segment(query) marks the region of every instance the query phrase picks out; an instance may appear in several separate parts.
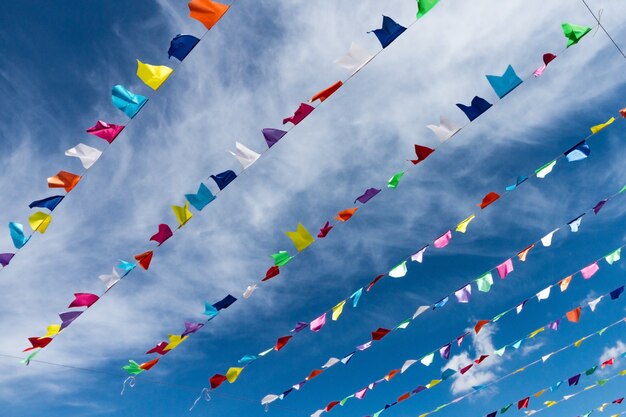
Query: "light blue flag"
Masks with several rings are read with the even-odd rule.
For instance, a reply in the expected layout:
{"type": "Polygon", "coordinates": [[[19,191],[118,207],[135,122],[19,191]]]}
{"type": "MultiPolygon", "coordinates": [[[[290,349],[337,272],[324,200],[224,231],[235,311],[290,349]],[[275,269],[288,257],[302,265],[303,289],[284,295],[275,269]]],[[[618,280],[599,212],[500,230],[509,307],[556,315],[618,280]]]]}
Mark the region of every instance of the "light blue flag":
{"type": "Polygon", "coordinates": [[[560,381],[558,382],[552,386],[550,387],[550,391],[553,392],[554,392],[561,386],[562,382],[563,381],[560,381]]]}
{"type": "Polygon", "coordinates": [[[219,314],[219,311],[211,304],[207,302],[205,302],[205,310],[202,314],[209,316],[209,319],[207,321],[211,320],[219,314]]]}
{"type": "Polygon", "coordinates": [[[353,299],[353,307],[356,308],[362,294],[363,288],[360,288],[349,297],[352,299],[353,299]]]}
{"type": "Polygon", "coordinates": [[[136,264],[122,260],[119,260],[117,267],[118,268],[126,272],[127,273],[134,269],[136,266],[136,264]]]}
{"type": "Polygon", "coordinates": [[[447,304],[449,297],[445,297],[445,298],[441,300],[434,304],[434,309],[443,307],[444,306],[447,304]]]}
{"type": "Polygon", "coordinates": [[[29,238],[24,235],[23,226],[22,224],[14,222],[10,222],[9,225],[10,235],[14,245],[18,249],[20,249],[28,242],[29,238]]]}
{"type": "Polygon", "coordinates": [[[254,355],[250,355],[248,354],[239,359],[238,363],[244,365],[246,365],[258,359],[258,356],[254,355]]]}
{"type": "Polygon", "coordinates": [[[522,341],[521,339],[519,340],[512,345],[513,348],[518,349],[520,348],[522,341]]]}
{"type": "Polygon", "coordinates": [[[198,190],[197,194],[185,194],[185,197],[191,205],[199,211],[200,211],[207,205],[216,199],[216,198],[208,188],[207,186],[201,183],[198,190]]]}
{"type": "Polygon", "coordinates": [[[518,77],[511,65],[509,65],[507,69],[502,76],[487,75],[486,77],[488,81],[491,85],[495,92],[501,99],[521,84],[522,80],[518,77]]]}
{"type": "Polygon", "coordinates": [[[585,139],[569,150],[564,153],[564,154],[569,162],[573,162],[578,161],[585,159],[591,154],[591,150],[585,139]]]}
{"type": "Polygon", "coordinates": [[[112,104],[127,115],[131,119],[138,113],[148,100],[146,97],[134,94],[121,85],[115,85],[112,90],[112,104]]]}
{"type": "Polygon", "coordinates": [[[448,368],[444,370],[441,376],[441,379],[444,380],[448,379],[450,377],[456,373],[456,371],[452,369],[448,368]]]}

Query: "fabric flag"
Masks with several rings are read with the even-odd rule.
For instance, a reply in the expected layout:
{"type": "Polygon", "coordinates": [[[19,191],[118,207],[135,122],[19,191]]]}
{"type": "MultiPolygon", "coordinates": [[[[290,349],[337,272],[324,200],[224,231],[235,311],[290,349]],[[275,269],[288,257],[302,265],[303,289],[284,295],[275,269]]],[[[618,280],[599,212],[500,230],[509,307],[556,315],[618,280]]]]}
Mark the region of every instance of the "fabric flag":
{"type": "Polygon", "coordinates": [[[491,320],[479,320],[475,326],[474,329],[475,333],[478,334],[483,327],[487,324],[491,322],[491,320]]]}
{"type": "Polygon", "coordinates": [[[542,238],[541,237],[541,242],[544,247],[548,247],[551,246],[552,242],[553,236],[558,230],[559,229],[556,229],[546,235],[542,238]]]}
{"type": "Polygon", "coordinates": [[[589,307],[592,312],[595,312],[597,305],[603,298],[603,296],[601,296],[587,303],[589,307]]]}
{"type": "Polygon", "coordinates": [[[334,218],[339,221],[344,222],[348,221],[356,212],[359,209],[356,207],[340,211],[336,217],[334,218]]]}
{"type": "Polygon", "coordinates": [[[137,59],[137,69],[136,73],[139,78],[148,86],[154,90],[158,90],[162,84],[166,81],[173,72],[172,68],[165,66],[157,66],[149,64],[146,64],[137,59]]]}
{"type": "Polygon", "coordinates": [[[127,273],[134,269],[136,266],[135,264],[123,260],[119,260],[119,262],[117,266],[117,268],[124,270],[127,273]]]}
{"type": "Polygon", "coordinates": [[[232,170],[228,170],[221,173],[214,175],[209,176],[215,181],[219,189],[222,190],[232,182],[237,176],[232,170]]]}
{"type": "Polygon", "coordinates": [[[580,226],[584,215],[585,214],[581,215],[575,219],[570,221],[568,224],[568,225],[570,228],[571,232],[575,233],[578,232],[580,226]]]}
{"type": "Polygon", "coordinates": [[[510,64],[502,76],[487,75],[486,77],[488,81],[500,99],[501,99],[521,84],[522,84],[522,80],[518,76],[510,64]]]}
{"type": "Polygon", "coordinates": [[[56,324],[52,324],[52,325],[47,326],[46,334],[42,337],[50,337],[54,336],[59,333],[60,329],[60,325],[56,324]]]}
{"type": "Polygon", "coordinates": [[[160,359],[161,358],[156,358],[152,360],[141,364],[140,363],[139,368],[145,371],[147,371],[149,370],[157,364],[160,359]]]}
{"type": "MultiPolygon", "coordinates": [[[[279,251],[278,253],[270,255],[274,260],[275,266],[279,267],[285,265],[294,258],[293,257],[292,255],[291,257],[287,251],[279,251]]],[[[266,278],[267,280],[267,275],[266,278]]]]}
{"type": "Polygon", "coordinates": [[[340,359],[332,357],[322,366],[322,369],[327,369],[333,366],[338,363],[340,363],[340,359]]]}
{"type": "Polygon", "coordinates": [[[64,188],[68,194],[76,185],[80,181],[81,177],[75,174],[68,172],[62,170],[58,172],[56,176],[47,178],[48,188],[64,188]]]}
{"type": "Polygon", "coordinates": [[[616,120],[615,117],[611,117],[607,122],[591,127],[590,129],[593,135],[599,132],[608,126],[612,124],[616,120]]]}
{"type": "Polygon", "coordinates": [[[450,355],[451,348],[451,344],[449,342],[448,344],[440,348],[439,351],[441,358],[445,360],[449,359],[450,355]]]}
{"type": "Polygon", "coordinates": [[[48,338],[46,337],[42,338],[36,337],[30,337],[28,339],[32,346],[23,350],[23,352],[32,351],[30,350],[46,348],[45,347],[52,341],[52,338],[48,338]]]}
{"type": "Polygon", "coordinates": [[[253,292],[259,287],[255,284],[248,286],[244,293],[243,292],[243,297],[246,299],[250,298],[253,293],[253,292]]]}
{"type": "Polygon", "coordinates": [[[326,100],[326,99],[334,93],[343,85],[342,81],[338,81],[338,82],[323,90],[314,95],[309,101],[309,102],[313,102],[319,99],[321,103],[322,102],[326,100]]]}
{"type": "Polygon", "coordinates": [[[115,268],[113,268],[111,274],[109,275],[101,275],[98,277],[103,283],[104,284],[107,291],[121,279],[115,268]]]}
{"type": "Polygon", "coordinates": [[[368,293],[374,286],[377,282],[385,276],[386,275],[382,274],[377,276],[367,285],[369,286],[365,289],[368,293]]]}
{"type": "Polygon", "coordinates": [[[334,61],[334,63],[343,68],[349,71],[353,74],[357,72],[370,61],[373,57],[368,51],[359,45],[353,42],[350,47],[348,52],[343,56],[334,61]]]}
{"type": "Polygon", "coordinates": [[[108,142],[109,144],[113,142],[117,136],[121,133],[125,126],[112,124],[99,120],[98,120],[95,125],[87,129],[86,132],[90,134],[94,135],[108,142]]]}
{"type": "Polygon", "coordinates": [[[159,246],[163,244],[168,239],[173,236],[173,234],[170,228],[167,224],[159,224],[158,228],[158,232],[152,236],[151,235],[150,241],[154,241],[158,243],[159,246]]]}
{"type": "Polygon", "coordinates": [[[569,378],[568,379],[568,384],[569,386],[578,385],[580,378],[581,375],[579,374],[576,375],[569,378]]]}
{"type": "Polygon", "coordinates": [[[209,0],[191,0],[188,4],[190,12],[190,17],[197,20],[203,24],[208,31],[219,21],[229,8],[229,6],[209,0]]]}
{"type": "Polygon", "coordinates": [[[33,208],[35,207],[48,209],[49,211],[53,211],[56,207],[64,198],[64,196],[57,195],[57,196],[48,197],[43,199],[34,201],[29,204],[29,208],[33,208]]]}
{"type": "Polygon", "coordinates": [[[610,265],[620,260],[621,254],[621,248],[619,248],[608,255],[604,258],[606,262],[610,265]]]}
{"type": "Polygon", "coordinates": [[[567,45],[568,48],[573,45],[579,42],[579,40],[592,30],[590,27],[576,25],[568,23],[563,23],[562,28],[565,36],[568,40],[567,45]]]}
{"type": "Polygon", "coordinates": [[[466,286],[456,291],[455,294],[456,298],[459,303],[469,303],[469,302],[471,298],[471,284],[467,284],[466,286]]]}
{"type": "Polygon", "coordinates": [[[491,192],[485,196],[482,201],[478,206],[482,209],[486,208],[488,206],[500,198],[500,195],[494,192],[491,192]]]}
{"type": "Polygon", "coordinates": [[[393,278],[400,278],[404,277],[407,273],[407,261],[404,261],[398,265],[391,270],[389,271],[388,275],[393,278]]]}
{"type": "Polygon", "coordinates": [[[84,144],[80,143],[72,148],[65,151],[65,155],[69,157],[74,157],[78,158],[85,169],[88,169],[98,160],[102,153],[102,151],[84,144]]]}
{"type": "Polygon", "coordinates": [[[511,259],[509,259],[504,262],[496,267],[496,268],[501,279],[505,279],[507,275],[514,271],[513,264],[511,259]]]}
{"type": "Polygon", "coordinates": [[[584,279],[590,279],[599,269],[598,263],[596,262],[595,262],[580,270],[582,271],[580,271],[584,279]]]}
{"type": "Polygon", "coordinates": [[[439,0],[417,0],[418,4],[417,20],[423,16],[427,13],[438,4],[439,0]]]}
{"type": "Polygon", "coordinates": [[[368,33],[373,32],[376,36],[381,44],[383,49],[390,45],[390,44],[407,29],[397,23],[392,19],[387,16],[383,16],[382,28],[374,30],[368,33]]]}
{"type": "Polygon", "coordinates": [[[298,223],[296,232],[287,231],[285,233],[292,241],[294,245],[298,252],[301,252],[314,242],[315,240],[304,226],[300,223],[298,223]]]}
{"type": "Polygon", "coordinates": [[[558,330],[560,323],[560,319],[557,319],[549,324],[548,326],[551,330],[558,331],[558,330]]]}
{"type": "Polygon", "coordinates": [[[391,332],[391,330],[382,328],[378,328],[376,331],[372,332],[372,340],[374,341],[378,341],[385,337],[387,334],[391,332]]]}
{"type": "Polygon", "coordinates": [[[559,281],[559,284],[561,292],[562,292],[566,291],[571,281],[573,276],[571,275],[559,281]]]}
{"type": "Polygon", "coordinates": [[[268,146],[268,148],[270,148],[274,145],[283,137],[288,133],[285,131],[280,130],[271,128],[266,128],[262,130],[262,133],[266,142],[268,146]]]}
{"type": "Polygon", "coordinates": [[[289,341],[292,337],[293,336],[283,336],[285,337],[281,337],[278,339],[274,348],[275,351],[278,351],[282,349],[289,341]]]}
{"type": "Polygon", "coordinates": [[[14,222],[10,222],[9,227],[10,235],[13,243],[16,249],[20,249],[27,243],[30,238],[24,235],[23,226],[22,224],[14,222]]]}
{"type": "Polygon", "coordinates": [[[440,116],[440,125],[427,125],[426,127],[432,131],[436,135],[440,142],[444,142],[449,139],[461,130],[462,127],[458,126],[444,117],[440,116]]]}
{"type": "Polygon", "coordinates": [[[345,307],[346,300],[343,300],[332,308],[332,320],[335,321],[339,318],[343,311],[344,305],[345,307]]]}
{"type": "Polygon", "coordinates": [[[525,262],[528,254],[534,247],[536,245],[532,244],[518,253],[517,255],[519,260],[523,262],[525,262]]]}
{"type": "Polygon", "coordinates": [[[581,308],[580,306],[566,313],[566,315],[567,319],[571,322],[577,323],[579,321],[581,312],[581,308]]]}
{"type": "Polygon", "coordinates": [[[476,96],[472,99],[471,106],[467,106],[460,103],[456,104],[459,109],[463,111],[470,121],[470,122],[476,119],[491,107],[492,105],[484,99],[480,97],[476,96]]]}
{"type": "Polygon", "coordinates": [[[363,291],[363,288],[360,288],[351,295],[350,298],[351,299],[353,300],[353,308],[356,308],[357,306],[363,291]]]}
{"type": "MultiPolygon", "coordinates": [[[[215,389],[218,388],[221,384],[227,380],[227,377],[223,375],[217,374],[216,374],[209,379],[211,389],[215,389]]],[[[278,398],[277,395],[276,398],[278,398]]]]}
{"type": "Polygon", "coordinates": [[[393,189],[397,188],[401,178],[404,176],[405,172],[403,171],[393,175],[393,177],[389,179],[388,184],[388,188],[392,188],[393,189]]]}
{"type": "Polygon", "coordinates": [[[538,301],[540,301],[548,299],[550,295],[551,290],[551,286],[550,286],[537,293],[536,296],[538,301]]]}
{"type": "Polygon", "coordinates": [[[420,361],[422,364],[428,367],[433,362],[434,358],[434,353],[430,353],[422,358],[420,361]]]}
{"type": "Polygon", "coordinates": [[[447,303],[449,299],[449,297],[444,297],[444,298],[440,300],[433,305],[433,309],[441,308],[445,306],[447,303]]]}
{"type": "Polygon", "coordinates": [[[292,333],[298,333],[302,330],[309,326],[309,323],[305,322],[299,322],[301,321],[297,322],[295,327],[291,330],[289,331],[292,333]]]}
{"type": "Polygon", "coordinates": [[[239,161],[244,169],[246,169],[254,163],[260,156],[260,154],[248,148],[244,145],[238,142],[236,142],[235,152],[228,152],[232,155],[239,161]]]}
{"type": "Polygon", "coordinates": [[[536,77],[540,76],[543,74],[547,67],[550,62],[551,62],[558,57],[557,56],[551,53],[545,53],[543,56],[543,65],[534,71],[533,74],[536,77]]]}
{"type": "Polygon", "coordinates": [[[316,332],[318,332],[325,325],[326,321],[326,313],[324,313],[310,323],[310,327],[311,331],[316,332]]]}
{"type": "Polygon", "coordinates": [[[491,287],[493,284],[493,278],[491,272],[487,272],[476,280],[476,284],[479,291],[484,292],[489,292],[491,287]]]}
{"type": "Polygon", "coordinates": [[[59,316],[62,322],[60,329],[60,331],[67,327],[83,313],[83,311],[72,311],[68,312],[60,313],[59,316]]]}
{"type": "Polygon", "coordinates": [[[583,140],[569,150],[564,153],[565,157],[569,162],[573,162],[585,159],[589,156],[591,152],[590,148],[585,140],[583,140]]]}
{"type": "Polygon", "coordinates": [[[442,248],[446,247],[449,243],[452,237],[452,232],[449,230],[441,236],[434,241],[434,246],[439,249],[442,248]]]}
{"type": "Polygon", "coordinates": [[[624,292],[625,286],[622,286],[610,292],[611,301],[612,300],[617,300],[621,295],[624,292]]]}
{"type": "Polygon", "coordinates": [[[360,400],[361,400],[365,397],[366,391],[367,393],[368,388],[364,388],[355,393],[355,397],[360,400]]]}
{"type": "Polygon", "coordinates": [[[185,194],[185,197],[190,204],[197,210],[200,211],[210,203],[216,198],[205,184],[201,183],[196,194],[185,194]]]}
{"type": "Polygon", "coordinates": [[[305,103],[301,103],[299,107],[295,112],[293,116],[283,119],[283,124],[290,122],[294,125],[298,124],[308,116],[315,108],[305,103]]]}
{"type": "Polygon", "coordinates": [[[419,263],[423,263],[423,256],[425,252],[429,245],[426,245],[417,252],[411,256],[411,260],[419,263]]]}
{"type": "Polygon", "coordinates": [[[537,177],[542,179],[552,172],[553,169],[557,162],[558,161],[554,160],[535,170],[535,174],[537,177]]]}
{"type": "Polygon", "coordinates": [[[607,199],[604,199],[600,201],[593,207],[594,214],[596,214],[596,216],[608,201],[607,199]]]}
{"type": "Polygon", "coordinates": [[[505,190],[508,191],[512,191],[516,189],[516,188],[527,180],[528,180],[528,177],[523,175],[524,176],[518,176],[516,180],[516,184],[511,185],[506,187],[505,190]]]}
{"type": "Polygon", "coordinates": [[[185,205],[181,207],[181,206],[172,205],[171,207],[177,220],[179,224],[178,228],[182,227],[191,219],[193,215],[189,209],[189,202],[185,202],[185,205]]]}
{"type": "Polygon", "coordinates": [[[141,267],[147,271],[149,267],[153,256],[153,251],[147,251],[134,257],[138,262],[141,267]]]}
{"type": "Polygon", "coordinates": [[[164,351],[169,351],[174,349],[180,345],[187,337],[188,336],[183,336],[171,334],[168,337],[169,342],[167,346],[164,349],[164,351]]]}
{"type": "Polygon", "coordinates": [[[363,204],[367,203],[367,202],[381,192],[381,189],[373,188],[369,188],[360,196],[356,198],[354,202],[355,204],[357,200],[358,201],[363,204]]]}
{"type": "Polygon", "coordinates": [[[527,397],[523,399],[518,401],[518,410],[524,408],[528,408],[529,402],[530,397],[527,397]]]}
{"type": "Polygon", "coordinates": [[[415,144],[414,147],[417,159],[415,160],[411,160],[411,161],[415,166],[419,163],[424,161],[427,157],[435,151],[434,149],[419,145],[415,144]]]}
{"type": "Polygon", "coordinates": [[[1,266],[6,267],[10,262],[14,256],[16,254],[12,253],[0,253],[0,265],[3,265],[1,266]]]}
{"type": "Polygon", "coordinates": [[[236,298],[229,294],[221,300],[217,302],[212,305],[215,309],[215,310],[220,311],[227,308],[237,301],[237,298],[236,298]]]}
{"type": "Polygon", "coordinates": [[[204,325],[204,323],[200,323],[190,322],[184,321],[185,331],[180,335],[183,337],[187,336],[187,335],[195,333],[201,329],[204,325]]]}
{"type": "Polygon", "coordinates": [[[182,62],[186,57],[194,48],[200,40],[192,35],[186,35],[178,34],[170,41],[170,46],[168,50],[168,58],[174,57],[182,62]]]}
{"type": "Polygon", "coordinates": [[[48,227],[52,219],[50,215],[40,211],[38,211],[30,216],[29,216],[28,220],[30,225],[34,232],[39,232],[42,234],[44,234],[48,227]]]}
{"type": "Polygon", "coordinates": [[[325,224],[322,228],[321,228],[317,236],[319,238],[325,238],[328,234],[333,228],[327,220],[325,224]]]}
{"type": "Polygon", "coordinates": [[[129,364],[122,367],[122,369],[126,371],[128,374],[133,375],[137,375],[145,371],[141,368],[139,364],[132,360],[129,360],[129,364]]]}
{"type": "Polygon", "coordinates": [[[228,382],[232,384],[236,381],[243,370],[245,368],[237,367],[230,367],[225,375],[228,381],[228,382]]]}
{"type": "Polygon", "coordinates": [[[136,115],[148,101],[146,97],[134,94],[121,85],[115,85],[112,90],[112,104],[130,118],[134,118],[136,115]]]}
{"type": "Polygon", "coordinates": [[[88,293],[75,293],[74,295],[75,299],[72,302],[68,307],[69,308],[80,307],[84,307],[88,308],[92,306],[96,302],[100,299],[97,295],[88,293]]]}

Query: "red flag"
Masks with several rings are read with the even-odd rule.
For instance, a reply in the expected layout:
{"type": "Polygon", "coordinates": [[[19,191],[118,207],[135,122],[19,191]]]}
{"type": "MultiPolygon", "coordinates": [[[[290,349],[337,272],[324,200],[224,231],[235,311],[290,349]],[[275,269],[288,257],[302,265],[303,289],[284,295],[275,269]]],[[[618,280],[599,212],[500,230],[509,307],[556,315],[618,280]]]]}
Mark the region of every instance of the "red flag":
{"type": "Polygon", "coordinates": [[[216,374],[209,379],[211,389],[215,389],[220,386],[223,382],[227,380],[227,377],[223,375],[219,374],[216,374]]]}
{"type": "Polygon", "coordinates": [[[491,192],[485,196],[482,201],[478,206],[482,209],[486,208],[488,206],[500,198],[500,195],[494,192],[491,192]]]}
{"type": "Polygon", "coordinates": [[[266,272],[266,274],[262,281],[266,281],[280,274],[280,270],[278,266],[271,266],[266,272]]]}
{"type": "Polygon", "coordinates": [[[412,163],[416,165],[421,162],[422,162],[431,154],[435,151],[434,149],[423,146],[422,146],[415,144],[414,147],[415,147],[415,151],[417,158],[417,160],[411,160],[412,163]]]}
{"type": "Polygon", "coordinates": [[[529,402],[530,397],[527,397],[523,399],[518,401],[518,409],[527,408],[528,408],[529,402]]]}
{"type": "Polygon", "coordinates": [[[378,328],[376,331],[372,332],[372,340],[377,341],[381,340],[381,339],[389,333],[390,333],[391,330],[383,328],[378,328]]]}
{"type": "Polygon", "coordinates": [[[153,256],[153,251],[147,251],[134,257],[138,262],[141,267],[147,271],[149,267],[153,256]]]}
{"type": "Polygon", "coordinates": [[[338,82],[314,95],[309,101],[309,102],[313,102],[318,99],[322,102],[326,100],[326,99],[340,88],[343,84],[340,80],[338,82]]]}
{"type": "Polygon", "coordinates": [[[281,350],[289,341],[292,337],[293,336],[283,336],[285,337],[281,337],[278,339],[274,349],[277,351],[281,350]]]}

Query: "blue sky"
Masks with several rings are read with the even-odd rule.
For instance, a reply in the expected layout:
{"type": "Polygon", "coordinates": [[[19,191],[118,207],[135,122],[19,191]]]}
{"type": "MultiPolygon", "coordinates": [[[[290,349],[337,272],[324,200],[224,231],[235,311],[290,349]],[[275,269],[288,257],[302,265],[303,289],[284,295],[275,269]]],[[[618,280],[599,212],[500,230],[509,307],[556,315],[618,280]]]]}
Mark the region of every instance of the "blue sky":
{"type": "MultiPolygon", "coordinates": [[[[542,53],[562,50],[561,22],[594,25],[582,3],[531,0],[514,4],[483,0],[460,5],[444,0],[268,153],[156,254],[149,271],[135,271],[39,356],[41,360],[100,371],[92,373],[34,363],[25,368],[14,360],[0,359],[0,406],[6,416],[185,415],[209,377],[234,365],[241,356],[261,352],[301,320],[309,320],[477,210],[476,204],[490,191],[502,192],[518,175],[533,171],[586,136],[590,126],[606,121],[624,106],[625,62],[602,33],[591,34],[552,63],[542,77],[528,81],[405,176],[397,190],[383,193],[360,210],[358,215],[294,261],[249,300],[235,304],[137,380],[137,386],[120,397],[125,361],[148,359],[143,353],[170,333],[181,332],[183,320],[201,320],[204,301],[216,302],[229,292],[237,297],[269,267],[269,253],[293,248],[284,233],[301,222],[313,232],[367,188],[382,185],[412,157],[413,143],[434,147],[438,140],[424,126],[444,115],[461,124],[465,119],[454,103],[469,103],[474,95],[496,100],[483,75],[502,73],[510,63],[523,78],[539,66],[542,53]]],[[[313,94],[347,75],[331,63],[355,41],[374,52],[380,48],[370,30],[379,27],[382,13],[405,25],[414,21],[415,1],[298,2],[240,1],[208,35],[58,209],[46,234],[35,238],[0,276],[0,354],[19,355],[29,337],[42,334],[77,292],[101,292],[98,275],[108,273],[115,262],[151,248],[147,241],[161,222],[176,224],[170,209],[210,174],[240,167],[228,153],[237,140],[260,152],[264,147],[261,128],[275,127],[313,94]]],[[[102,148],[103,144],[83,132],[98,119],[125,124],[125,117],[110,105],[110,88],[119,83],[142,95],[151,91],[135,77],[135,59],[166,66],[169,41],[176,33],[203,34],[203,26],[188,18],[186,2],[67,1],[56,6],[26,0],[2,5],[0,100],[0,167],[0,223],[27,222],[29,202],[49,195],[45,179],[60,170],[81,171],[80,164],[62,155],[79,142],[102,148]]],[[[265,415],[259,401],[265,394],[281,392],[332,357],[347,354],[376,328],[394,326],[423,304],[432,303],[579,214],[626,184],[621,141],[626,128],[621,120],[593,139],[591,157],[575,164],[560,163],[544,181],[533,180],[480,214],[464,236],[456,235],[449,247],[433,253],[401,280],[385,282],[318,334],[300,334],[282,351],[249,367],[236,384],[222,386],[208,403],[199,403],[191,415],[265,415]]],[[[578,234],[560,232],[551,248],[538,249],[512,275],[466,305],[451,303],[355,358],[347,367],[337,366],[269,409],[269,416],[304,416],[365,386],[409,358],[416,359],[451,340],[480,319],[489,318],[624,243],[624,207],[618,197],[597,216],[586,216],[578,234]]],[[[466,414],[480,416],[587,368],[625,340],[620,327],[438,415],[466,414]]],[[[582,303],[623,284],[623,265],[605,265],[590,281],[577,280],[565,294],[555,294],[546,302],[530,304],[522,315],[505,318],[475,343],[480,347],[509,343],[582,303]]],[[[625,315],[622,299],[603,303],[577,325],[567,325],[488,369],[496,378],[625,315]]],[[[372,414],[408,390],[439,376],[443,364],[437,360],[430,368],[416,367],[332,414],[356,416],[372,414]]],[[[623,394],[620,379],[541,414],[575,416],[623,394]]],[[[450,384],[445,383],[388,411],[385,416],[416,416],[454,398],[450,384]]],[[[591,8],[604,10],[602,21],[618,42],[626,33],[621,25],[626,6],[614,0],[592,0],[591,8]]],[[[12,247],[7,232],[0,235],[0,252],[12,247]]],[[[575,391],[571,388],[540,399],[550,400],[575,391]]],[[[468,342],[469,356],[479,353],[468,342]]]]}

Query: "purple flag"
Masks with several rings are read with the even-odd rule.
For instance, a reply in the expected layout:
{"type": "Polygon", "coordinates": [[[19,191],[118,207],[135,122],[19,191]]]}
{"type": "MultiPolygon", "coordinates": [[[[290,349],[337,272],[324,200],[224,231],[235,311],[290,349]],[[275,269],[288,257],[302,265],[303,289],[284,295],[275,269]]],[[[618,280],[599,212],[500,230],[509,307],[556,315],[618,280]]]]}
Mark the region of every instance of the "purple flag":
{"type": "Polygon", "coordinates": [[[607,202],[609,200],[605,199],[597,203],[593,208],[594,213],[597,215],[599,212],[607,202]]]}
{"type": "Polygon", "coordinates": [[[553,330],[557,331],[559,327],[560,321],[560,319],[557,320],[549,324],[548,327],[553,330]]]}
{"type": "Polygon", "coordinates": [[[442,347],[439,352],[440,352],[441,357],[446,360],[450,358],[451,345],[449,342],[448,344],[442,347]]]}
{"type": "Polygon", "coordinates": [[[281,138],[287,134],[287,133],[288,132],[277,129],[270,128],[266,128],[262,130],[262,133],[265,139],[268,146],[268,148],[270,148],[278,142],[281,138]]]}
{"type": "Polygon", "coordinates": [[[382,190],[374,188],[369,188],[360,196],[355,200],[355,204],[357,200],[363,204],[365,204],[366,203],[375,196],[382,190]]]}
{"type": "Polygon", "coordinates": [[[60,330],[62,330],[67,327],[77,318],[84,312],[82,311],[72,311],[68,312],[60,313],[59,316],[62,322],[60,330]]]}
{"type": "Polygon", "coordinates": [[[1,253],[0,256],[0,266],[1,264],[4,268],[5,267],[9,264],[11,260],[14,256],[16,254],[12,253],[1,253]]]}
{"type": "Polygon", "coordinates": [[[204,325],[204,323],[186,322],[184,323],[185,327],[185,331],[181,334],[181,337],[184,337],[188,335],[196,332],[201,329],[204,325]]]}
{"type": "Polygon", "coordinates": [[[568,382],[569,386],[577,385],[579,381],[581,375],[580,374],[576,374],[578,375],[573,376],[568,379],[568,382]]]}

